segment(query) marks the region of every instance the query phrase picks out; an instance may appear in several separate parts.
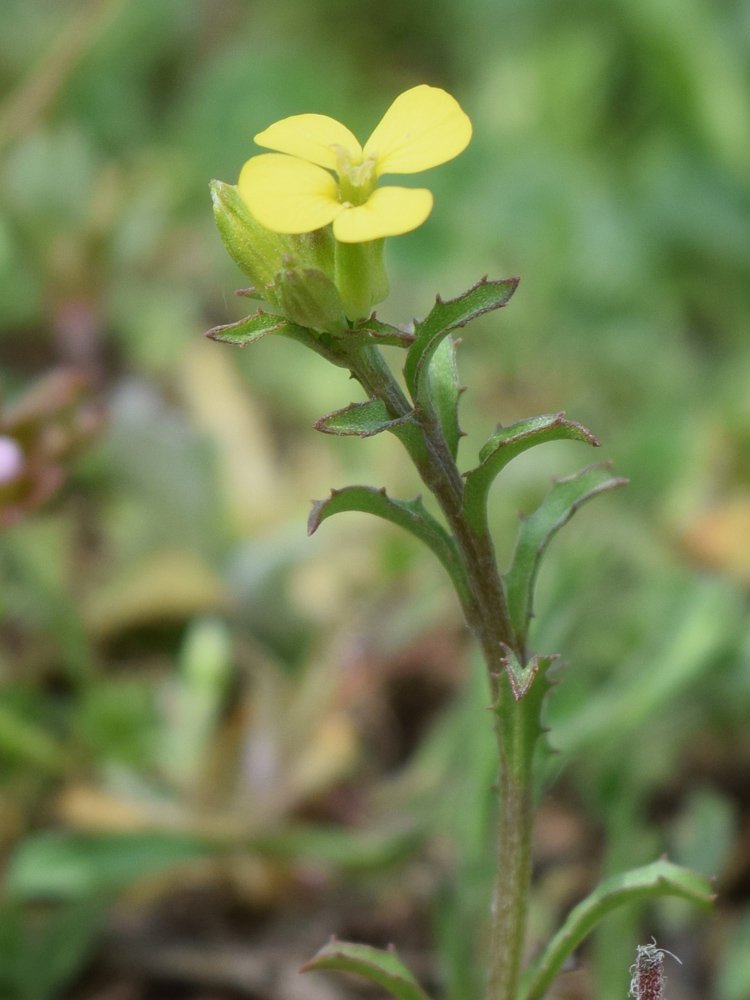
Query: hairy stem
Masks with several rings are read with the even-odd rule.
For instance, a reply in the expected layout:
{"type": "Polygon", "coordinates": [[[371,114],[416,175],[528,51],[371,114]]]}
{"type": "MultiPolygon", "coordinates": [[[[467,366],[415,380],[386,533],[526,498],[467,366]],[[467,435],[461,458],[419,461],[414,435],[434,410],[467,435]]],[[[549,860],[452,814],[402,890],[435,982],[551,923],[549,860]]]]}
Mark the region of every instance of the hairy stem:
{"type": "MultiPolygon", "coordinates": [[[[490,534],[474,532],[463,511],[464,484],[434,412],[418,406],[414,412],[414,423],[420,432],[415,435],[413,426],[399,435],[425,484],[437,500],[453,534],[466,569],[470,589],[462,604],[468,627],[480,645],[489,675],[493,698],[512,698],[508,684],[504,681],[503,645],[512,648],[521,662],[525,661],[525,649],[518,649],[490,534]]],[[[518,739],[517,729],[524,724],[522,707],[513,703],[510,715],[514,722],[501,726],[495,715],[499,755],[500,815],[498,833],[498,873],[493,897],[490,964],[486,1000],[515,1000],[523,948],[530,880],[533,815],[531,763],[514,752],[518,739]]],[[[413,410],[377,348],[367,347],[351,357],[351,370],[370,396],[382,400],[393,418],[408,414],[413,410]]]]}

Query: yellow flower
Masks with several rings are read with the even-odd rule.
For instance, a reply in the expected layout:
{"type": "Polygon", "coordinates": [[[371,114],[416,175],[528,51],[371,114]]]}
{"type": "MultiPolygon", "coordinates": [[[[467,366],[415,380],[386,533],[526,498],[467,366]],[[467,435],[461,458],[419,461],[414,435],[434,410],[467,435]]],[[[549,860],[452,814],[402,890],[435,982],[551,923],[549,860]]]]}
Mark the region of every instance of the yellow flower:
{"type": "Polygon", "coordinates": [[[341,243],[362,243],[408,232],[422,224],[432,210],[433,198],[429,190],[391,186],[375,187],[379,178],[386,174],[412,174],[450,161],[467,147],[472,135],[471,122],[454,98],[440,88],[421,85],[402,93],[393,103],[363,147],[343,124],[325,115],[304,114],[282,119],[254,137],[257,144],[278,152],[254,156],[243,165],[238,184],[240,194],[258,223],[276,233],[295,234],[309,232],[333,223],[333,235],[341,243]]]}

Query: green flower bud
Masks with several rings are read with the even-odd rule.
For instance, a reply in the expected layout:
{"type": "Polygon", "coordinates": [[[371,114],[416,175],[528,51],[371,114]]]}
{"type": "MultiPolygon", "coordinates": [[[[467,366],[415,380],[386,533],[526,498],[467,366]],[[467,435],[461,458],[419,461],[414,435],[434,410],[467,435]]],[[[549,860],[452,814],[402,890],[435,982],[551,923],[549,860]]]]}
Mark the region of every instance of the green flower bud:
{"type": "Polygon", "coordinates": [[[253,284],[257,291],[273,305],[277,304],[273,288],[274,276],[282,265],[282,259],[291,250],[286,236],[269,231],[263,227],[253,218],[241,197],[236,186],[214,180],[210,185],[216,224],[227,250],[234,261],[253,284]]]}
{"type": "Polygon", "coordinates": [[[374,305],[384,300],[388,296],[389,285],[383,258],[384,238],[361,243],[335,242],[335,281],[340,294],[346,316],[352,321],[368,317],[374,305]]]}
{"type": "MultiPolygon", "coordinates": [[[[299,325],[319,332],[342,333],[348,328],[339,292],[329,277],[317,268],[299,268],[288,265],[276,275],[275,288],[279,307],[286,317],[299,325]]],[[[291,263],[290,257],[284,263],[291,263]]]]}

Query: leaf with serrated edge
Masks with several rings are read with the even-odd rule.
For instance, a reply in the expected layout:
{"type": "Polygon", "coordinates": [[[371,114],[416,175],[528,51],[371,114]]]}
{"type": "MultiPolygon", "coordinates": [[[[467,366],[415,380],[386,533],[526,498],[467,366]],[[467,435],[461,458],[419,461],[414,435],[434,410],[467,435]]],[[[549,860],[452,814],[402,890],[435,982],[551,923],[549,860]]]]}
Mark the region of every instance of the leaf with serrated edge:
{"type": "Polygon", "coordinates": [[[250,345],[267,335],[285,333],[285,328],[291,325],[282,317],[262,312],[230,324],[215,327],[206,332],[206,336],[214,340],[242,347],[250,345]]]}
{"type": "Polygon", "coordinates": [[[411,413],[395,419],[390,417],[384,403],[378,399],[372,399],[364,402],[353,403],[343,409],[336,411],[321,418],[314,425],[315,429],[324,433],[342,436],[359,436],[363,438],[375,435],[402,425],[411,418],[411,413]]]}
{"type": "Polygon", "coordinates": [[[346,511],[357,511],[370,513],[396,524],[408,531],[428,546],[441,562],[449,574],[463,603],[467,601],[467,586],[462,565],[452,538],[424,506],[420,497],[410,501],[389,498],[384,489],[360,486],[351,486],[332,491],[328,499],[314,502],[308,521],[308,534],[313,534],[323,521],[334,514],[346,511]]]}
{"type": "Polygon", "coordinates": [[[591,466],[572,476],[554,481],[553,486],[535,512],[527,516],[523,516],[511,565],[505,576],[505,581],[510,617],[519,642],[525,639],[529,621],[533,614],[532,605],[535,580],[544,551],[558,530],[567,523],[582,504],[600,493],[615,489],[626,484],[627,479],[613,478],[610,474],[610,462],[591,466]]]}
{"type": "Polygon", "coordinates": [[[333,939],[316,954],[300,971],[334,970],[357,974],[383,987],[400,1000],[428,1000],[428,996],[410,971],[402,962],[392,946],[387,952],[370,946],[341,942],[333,939]]]}
{"type": "Polygon", "coordinates": [[[455,460],[457,454],[459,441],[462,435],[458,422],[458,405],[460,396],[463,390],[459,382],[456,361],[456,344],[450,336],[440,343],[433,355],[428,367],[429,381],[429,395],[442,429],[446,441],[455,460]]]}
{"type": "Polygon", "coordinates": [[[710,908],[714,900],[711,884],[706,878],[662,859],[647,866],[607,878],[584,900],[571,911],[563,925],[541,954],[523,976],[519,994],[520,1000],[541,1000],[566,960],[603,917],[619,906],[644,899],[667,895],[678,896],[706,909],[710,908]]]}
{"type": "Polygon", "coordinates": [[[444,301],[438,296],[434,307],[425,319],[415,323],[415,339],[409,350],[404,368],[405,380],[415,402],[420,394],[422,374],[441,341],[454,330],[465,326],[474,319],[485,313],[505,306],[515,291],[519,282],[518,278],[491,281],[485,277],[463,294],[453,299],[444,301]]]}
{"type": "Polygon", "coordinates": [[[380,321],[374,315],[368,319],[362,322],[349,334],[365,334],[379,344],[405,348],[409,348],[414,341],[414,334],[380,321]]]}
{"type": "Polygon", "coordinates": [[[269,334],[280,335],[296,341],[311,349],[339,367],[349,368],[349,360],[342,354],[338,353],[330,343],[331,339],[323,335],[317,337],[308,329],[278,316],[260,311],[258,313],[232,324],[214,327],[205,334],[211,339],[239,347],[249,346],[269,334]]]}
{"type": "Polygon", "coordinates": [[[506,669],[497,678],[497,699],[491,708],[500,720],[500,729],[503,734],[505,761],[510,773],[518,780],[527,780],[536,744],[544,731],[541,721],[543,703],[556,681],[550,677],[551,667],[559,657],[553,656],[535,656],[524,669],[520,667],[514,657],[517,673],[515,677],[513,667],[509,668],[507,655],[504,661],[506,669]]]}
{"type": "Polygon", "coordinates": [[[598,448],[601,444],[586,428],[575,422],[564,419],[564,411],[526,419],[504,428],[499,428],[480,451],[480,465],[466,474],[466,486],[463,503],[468,518],[477,533],[486,530],[486,506],[488,493],[494,479],[511,460],[523,452],[539,444],[560,440],[578,440],[598,448]]]}
{"type": "Polygon", "coordinates": [[[536,675],[541,671],[545,672],[553,662],[559,658],[559,653],[548,656],[534,655],[525,666],[522,666],[513,650],[503,643],[503,648],[505,655],[502,659],[511,687],[515,701],[519,701],[527,695],[536,675]]]}

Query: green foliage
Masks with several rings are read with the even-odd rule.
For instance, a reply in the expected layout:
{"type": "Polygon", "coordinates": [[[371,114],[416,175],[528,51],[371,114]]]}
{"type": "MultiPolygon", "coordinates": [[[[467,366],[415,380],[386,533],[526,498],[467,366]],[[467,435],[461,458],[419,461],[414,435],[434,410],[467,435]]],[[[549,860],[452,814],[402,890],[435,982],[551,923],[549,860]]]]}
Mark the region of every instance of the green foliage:
{"type": "Polygon", "coordinates": [[[531,515],[523,516],[512,562],[506,576],[507,595],[512,623],[521,642],[525,641],[530,620],[533,614],[532,603],[534,587],[542,556],[554,535],[564,526],[583,503],[601,493],[624,485],[627,480],[612,478],[609,464],[590,467],[575,475],[556,481],[538,509],[531,515]]]}
{"type": "Polygon", "coordinates": [[[511,460],[529,448],[553,440],[578,440],[598,447],[599,443],[593,435],[579,424],[565,420],[563,412],[552,415],[545,415],[518,422],[506,428],[499,427],[479,452],[480,464],[466,475],[466,488],[464,496],[464,505],[467,515],[475,530],[479,532],[486,530],[486,507],[490,486],[496,477],[511,460]]]}
{"type": "MultiPolygon", "coordinates": [[[[396,532],[372,535],[372,567],[332,534],[330,564],[303,537],[306,500],[338,481],[386,482],[394,494],[413,496],[416,488],[389,434],[356,451],[350,439],[311,440],[313,420],[352,399],[343,373],[284,337],[213,364],[194,347],[206,325],[232,326],[241,311],[228,292],[242,279],[207,219],[207,179],[234,181],[259,128],[304,108],[351,122],[362,138],[403,83],[440,82],[456,93],[475,121],[475,136],[465,156],[428,175],[437,208],[424,228],[389,245],[393,297],[360,326],[368,341],[409,350],[415,335],[390,324],[428,313],[436,286],[453,295],[485,270],[524,274],[525,292],[501,318],[481,317],[461,347],[462,427],[476,450],[498,416],[509,426],[527,414],[566,408],[596,431],[630,486],[619,502],[591,506],[546,553],[535,599],[534,645],[571,662],[547,709],[553,747],[544,784],[561,770],[584,818],[606,839],[605,874],[642,864],[665,849],[682,862],[716,869],[742,798],[730,781],[718,795],[713,782],[742,768],[750,689],[742,600],[749,576],[741,517],[720,536],[724,501],[742,501],[750,487],[747,330],[750,326],[750,201],[746,165],[750,143],[747,15],[743,5],[664,0],[552,4],[363,0],[354,19],[341,0],[204,6],[190,0],[114,5],[106,15],[39,0],[6,0],[0,47],[0,380],[5,403],[56,359],[87,359],[112,403],[109,428],[54,502],[0,541],[0,782],[2,849],[44,824],[82,777],[111,796],[149,802],[163,738],[162,700],[180,678],[183,633],[195,622],[218,613],[241,653],[230,684],[230,701],[262,656],[283,676],[305,677],[313,649],[335,662],[339,629],[359,633],[363,589],[410,611],[392,632],[404,643],[450,623],[440,577],[396,532]],[[182,556],[167,574],[149,560],[178,548],[182,556]],[[676,800],[674,817],[653,822],[653,806],[676,800]],[[73,37],[67,63],[54,40],[73,37]],[[213,401],[210,420],[199,388],[213,401]]],[[[440,968],[451,1000],[481,993],[481,925],[492,875],[490,792],[493,767],[490,729],[473,721],[490,696],[483,687],[457,722],[460,698],[416,752],[421,785],[394,812],[423,812],[422,829],[445,866],[434,896],[440,968]]],[[[636,941],[675,930],[662,909],[611,913],[598,930],[593,952],[601,1000],[624,996],[636,941]]],[[[513,550],[507,514],[536,507],[550,474],[570,475],[567,445],[551,445],[508,466],[489,523],[501,557],[513,550]]],[[[738,909],[723,907],[711,959],[715,995],[734,1000],[748,993],[743,889],[727,871],[738,909]]],[[[429,362],[429,390],[452,448],[457,447],[456,390],[447,338],[429,362]]],[[[541,870],[537,904],[543,935],[559,902],[541,870]]],[[[170,792],[188,817],[199,780],[170,792]]],[[[209,765],[225,720],[219,709],[206,749],[209,765]]],[[[60,918],[72,928],[87,917],[71,909],[60,918]]],[[[560,861],[549,884],[570,874],[560,861]]]]}
{"type": "Polygon", "coordinates": [[[684,898],[696,905],[709,909],[715,897],[710,882],[690,871],[661,860],[642,868],[612,877],[599,884],[594,892],[573,909],[558,932],[543,952],[526,972],[521,990],[522,1000],[541,1000],[565,961],[604,916],[616,908],[641,899],[664,895],[672,895],[684,898]]]}
{"type": "Polygon", "coordinates": [[[427,995],[421,988],[414,977],[398,957],[394,949],[383,951],[367,946],[338,941],[334,939],[317,953],[304,967],[302,971],[333,970],[358,974],[384,988],[399,1000],[425,1000],[427,995]]]}
{"type": "Polygon", "coordinates": [[[516,290],[519,279],[493,280],[483,278],[469,290],[453,299],[444,301],[438,296],[435,305],[425,319],[415,323],[415,339],[408,352],[404,368],[404,374],[407,386],[415,402],[421,402],[426,390],[424,383],[433,356],[444,339],[457,329],[465,327],[468,323],[484,314],[505,306],[516,290]]]}
{"type": "Polygon", "coordinates": [[[452,539],[436,519],[428,512],[420,498],[410,501],[393,499],[387,496],[385,489],[378,490],[370,487],[353,486],[333,491],[328,499],[314,503],[308,522],[308,534],[314,533],[323,521],[334,514],[345,511],[359,511],[369,513],[394,523],[404,528],[427,545],[441,561],[455,585],[459,595],[464,595],[466,590],[464,571],[452,539]]]}
{"type": "Polygon", "coordinates": [[[324,433],[342,436],[358,436],[364,438],[378,434],[398,426],[411,419],[411,415],[395,418],[390,417],[383,402],[379,400],[370,400],[360,403],[353,403],[343,409],[327,415],[316,422],[315,429],[324,433]]]}

